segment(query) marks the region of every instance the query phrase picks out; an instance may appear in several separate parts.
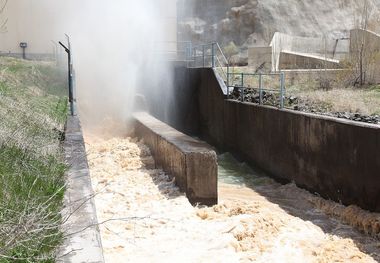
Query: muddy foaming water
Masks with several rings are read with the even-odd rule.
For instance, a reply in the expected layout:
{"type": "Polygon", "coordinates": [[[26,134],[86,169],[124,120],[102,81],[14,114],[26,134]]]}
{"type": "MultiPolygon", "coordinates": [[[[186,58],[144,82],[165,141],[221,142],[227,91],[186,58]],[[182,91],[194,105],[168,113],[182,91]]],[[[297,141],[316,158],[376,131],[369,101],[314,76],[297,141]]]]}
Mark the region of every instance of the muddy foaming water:
{"type": "Polygon", "coordinates": [[[106,262],[289,262],[376,262],[379,258],[380,242],[327,215],[319,209],[314,195],[302,190],[291,184],[283,186],[260,174],[253,175],[249,167],[243,167],[237,174],[233,175],[238,166],[243,166],[227,156],[227,162],[220,158],[221,181],[219,185],[220,203],[212,208],[192,207],[184,195],[180,193],[174,183],[162,170],[156,169],[148,148],[142,143],[130,138],[116,138],[105,140],[87,135],[86,139],[91,176],[94,189],[97,194],[95,198],[106,262]]]}

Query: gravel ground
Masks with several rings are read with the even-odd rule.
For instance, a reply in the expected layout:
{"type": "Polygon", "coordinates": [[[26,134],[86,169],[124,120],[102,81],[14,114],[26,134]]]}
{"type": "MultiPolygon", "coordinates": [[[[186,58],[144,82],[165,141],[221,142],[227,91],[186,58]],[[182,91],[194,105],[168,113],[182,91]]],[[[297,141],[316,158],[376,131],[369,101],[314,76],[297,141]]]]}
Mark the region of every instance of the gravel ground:
{"type": "MultiPolygon", "coordinates": [[[[368,123],[373,124],[380,124],[380,116],[375,114],[373,115],[368,115],[357,112],[341,112],[333,111],[324,105],[320,103],[316,103],[304,98],[300,98],[295,96],[289,95],[291,96],[285,96],[284,100],[284,104],[286,108],[294,110],[299,111],[323,115],[355,121],[368,123]]],[[[260,102],[260,96],[258,90],[254,89],[246,89],[242,97],[242,94],[238,89],[234,89],[233,93],[231,94],[231,98],[237,100],[241,101],[242,98],[243,97],[245,102],[249,102],[257,104],[260,102]]],[[[262,91],[262,101],[264,105],[279,107],[279,99],[280,97],[278,93],[262,91]]]]}

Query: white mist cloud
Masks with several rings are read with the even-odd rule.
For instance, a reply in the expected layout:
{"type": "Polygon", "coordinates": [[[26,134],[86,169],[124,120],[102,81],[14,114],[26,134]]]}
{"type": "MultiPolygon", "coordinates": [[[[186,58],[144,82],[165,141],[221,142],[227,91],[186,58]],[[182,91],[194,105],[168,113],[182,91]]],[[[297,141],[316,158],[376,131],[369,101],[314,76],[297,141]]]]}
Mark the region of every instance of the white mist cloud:
{"type": "Polygon", "coordinates": [[[117,0],[110,1],[90,0],[76,1],[70,0],[62,13],[62,17],[58,18],[60,22],[59,31],[68,33],[71,37],[76,75],[77,98],[80,116],[83,124],[97,132],[125,130],[127,118],[131,115],[135,95],[142,88],[150,87],[154,89],[170,89],[170,77],[166,67],[157,65],[157,57],[154,52],[156,42],[168,38],[165,34],[169,32],[162,25],[176,26],[171,24],[167,14],[162,13],[166,4],[175,5],[175,0],[166,2],[150,0],[129,1],[117,0]]]}

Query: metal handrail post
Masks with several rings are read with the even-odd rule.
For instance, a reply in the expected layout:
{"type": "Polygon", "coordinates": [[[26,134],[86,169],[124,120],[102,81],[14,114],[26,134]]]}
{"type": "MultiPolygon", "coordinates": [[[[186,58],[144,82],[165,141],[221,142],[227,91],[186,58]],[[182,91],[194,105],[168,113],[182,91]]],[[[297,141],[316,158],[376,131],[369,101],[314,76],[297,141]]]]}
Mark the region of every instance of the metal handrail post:
{"type": "Polygon", "coordinates": [[[212,55],[212,68],[215,68],[215,52],[216,54],[215,49],[215,43],[212,43],[212,51],[211,49],[212,55]]]}
{"type": "Polygon", "coordinates": [[[244,102],[244,73],[241,73],[241,86],[240,90],[241,94],[241,101],[244,102]]]}
{"type": "Polygon", "coordinates": [[[193,42],[189,42],[189,57],[191,60],[193,51],[192,43],[193,42]]]}
{"type": "Polygon", "coordinates": [[[259,77],[259,104],[262,105],[263,103],[263,99],[262,88],[263,90],[262,83],[263,85],[262,80],[262,75],[260,72],[259,77]]]}
{"type": "Polygon", "coordinates": [[[229,64],[227,64],[227,86],[231,86],[229,85],[230,83],[229,79],[230,75],[230,71],[229,64]]]}
{"type": "Polygon", "coordinates": [[[186,50],[186,63],[188,68],[189,66],[189,61],[191,57],[190,54],[191,50],[190,52],[190,47],[187,43],[186,50]]]}
{"type": "Polygon", "coordinates": [[[205,45],[202,45],[202,49],[203,63],[203,68],[205,68],[205,45]]]}
{"type": "Polygon", "coordinates": [[[281,95],[280,100],[280,108],[283,109],[284,107],[284,85],[285,87],[284,83],[285,81],[284,74],[285,73],[281,72],[280,77],[280,97],[281,95]]]}
{"type": "Polygon", "coordinates": [[[193,61],[194,63],[193,68],[195,66],[196,67],[197,66],[196,55],[197,50],[195,46],[193,52],[193,61]]]}

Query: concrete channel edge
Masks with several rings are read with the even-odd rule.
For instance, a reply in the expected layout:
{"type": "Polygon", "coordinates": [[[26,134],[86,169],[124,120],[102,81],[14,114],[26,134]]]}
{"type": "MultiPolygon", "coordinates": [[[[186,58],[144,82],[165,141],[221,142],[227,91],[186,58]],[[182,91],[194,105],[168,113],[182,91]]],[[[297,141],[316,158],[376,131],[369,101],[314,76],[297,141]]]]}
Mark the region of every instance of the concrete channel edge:
{"type": "Polygon", "coordinates": [[[101,263],[105,262],[104,259],[100,232],[99,230],[93,191],[88,165],[84,141],[80,122],[78,116],[69,116],[67,121],[65,133],[65,141],[63,145],[66,161],[69,165],[69,169],[66,175],[67,186],[64,199],[64,208],[62,212],[63,218],[70,214],[69,219],[63,224],[63,232],[67,237],[58,252],[57,258],[57,262],[66,262],[77,263],[82,262],[101,263]]]}

